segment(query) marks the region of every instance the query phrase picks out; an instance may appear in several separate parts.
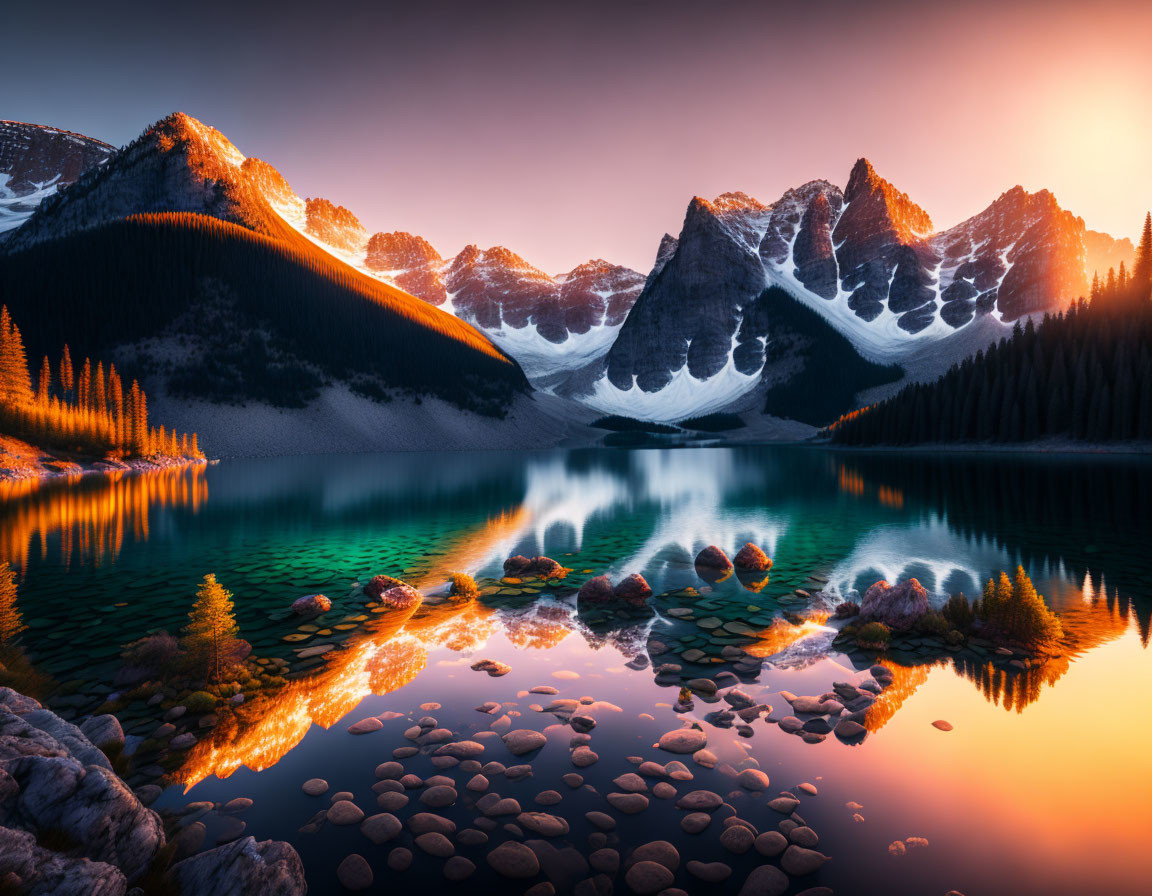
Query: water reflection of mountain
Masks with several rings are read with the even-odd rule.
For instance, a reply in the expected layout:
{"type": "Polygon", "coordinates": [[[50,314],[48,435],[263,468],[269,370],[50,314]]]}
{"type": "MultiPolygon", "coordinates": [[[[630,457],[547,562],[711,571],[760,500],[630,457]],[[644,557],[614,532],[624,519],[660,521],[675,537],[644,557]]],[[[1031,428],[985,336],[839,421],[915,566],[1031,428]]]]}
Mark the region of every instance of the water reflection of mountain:
{"type": "Polygon", "coordinates": [[[1141,458],[1107,457],[1060,457],[1005,455],[945,456],[855,452],[832,455],[841,475],[865,493],[876,493],[881,489],[902,494],[906,509],[920,516],[930,515],[983,551],[1001,551],[1006,558],[1036,570],[1049,570],[1054,578],[1078,583],[1087,578],[1106,582],[1111,593],[1128,599],[1145,644],[1152,626],[1152,603],[1146,585],[1152,575],[1152,560],[1145,547],[1152,542],[1152,464],[1141,458]]]}

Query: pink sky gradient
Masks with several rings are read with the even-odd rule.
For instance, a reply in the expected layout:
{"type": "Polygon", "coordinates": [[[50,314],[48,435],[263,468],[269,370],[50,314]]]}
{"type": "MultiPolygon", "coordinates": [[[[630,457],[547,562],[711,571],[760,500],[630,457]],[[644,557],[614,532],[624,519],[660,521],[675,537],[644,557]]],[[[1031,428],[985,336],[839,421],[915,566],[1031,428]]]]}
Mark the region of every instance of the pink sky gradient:
{"type": "Polygon", "coordinates": [[[1152,196],[1152,2],[919,4],[892,0],[880,3],[639,4],[569,9],[547,5],[378,4],[329,10],[280,4],[266,15],[206,9],[95,12],[79,5],[63,35],[45,12],[18,10],[0,69],[0,116],[58,125],[121,144],[170,110],[181,109],[223,130],[244,152],[274,163],[302,196],[324,196],[353,210],[370,230],[407,230],[425,236],[446,256],[468,243],[505,245],[552,274],[597,256],[648,271],[661,234],[678,231],[690,197],[740,189],[768,203],[792,186],[820,177],[842,185],[860,155],[928,211],[939,228],[978,212],[1012,185],[1049,190],[1092,228],[1135,237],[1152,196]]]}

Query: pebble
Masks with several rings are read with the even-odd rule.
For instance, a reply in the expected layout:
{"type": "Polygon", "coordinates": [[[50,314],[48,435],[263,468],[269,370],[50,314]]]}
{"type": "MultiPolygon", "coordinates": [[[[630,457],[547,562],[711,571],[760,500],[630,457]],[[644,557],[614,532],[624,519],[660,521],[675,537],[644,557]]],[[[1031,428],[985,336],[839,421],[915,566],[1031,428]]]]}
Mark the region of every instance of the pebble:
{"type": "Polygon", "coordinates": [[[788,845],[788,841],[784,835],[777,831],[769,831],[759,835],[754,842],[754,847],[759,854],[768,857],[774,857],[779,855],[784,852],[788,845]]]}
{"type": "Polygon", "coordinates": [[[249,798],[238,797],[226,802],[220,811],[230,813],[238,813],[244,811],[253,805],[253,800],[249,798]]]}
{"type": "Polygon", "coordinates": [[[427,812],[415,814],[408,819],[407,824],[413,835],[419,835],[427,833],[439,833],[447,837],[455,833],[456,825],[452,820],[427,812]]]}
{"type": "Polygon", "coordinates": [[[379,730],[383,728],[383,723],[378,717],[369,717],[353,723],[347,730],[354,735],[361,735],[371,733],[379,730]]]}
{"type": "Polygon", "coordinates": [[[474,873],[476,868],[475,864],[466,858],[461,856],[454,856],[445,863],[443,871],[445,878],[453,882],[459,882],[465,880],[474,873]]]}
{"type": "Polygon", "coordinates": [[[473,846],[482,845],[488,842],[488,835],[482,831],[476,828],[466,828],[459,833],[456,837],[457,842],[466,846],[473,846]]]}
{"type": "Polygon", "coordinates": [[[238,818],[232,817],[226,817],[222,819],[217,831],[216,842],[218,844],[230,842],[240,837],[246,828],[246,823],[238,818]]]}
{"type": "Polygon", "coordinates": [[[674,874],[667,867],[652,861],[640,861],[630,867],[625,876],[625,881],[634,892],[642,895],[659,893],[669,887],[674,881],[674,874]]]}
{"type": "Polygon", "coordinates": [[[583,777],[576,773],[568,773],[563,775],[561,781],[574,790],[582,786],[583,782],[583,777]]]}
{"type": "Polygon", "coordinates": [[[892,842],[888,847],[888,853],[893,856],[899,857],[905,855],[907,851],[905,845],[902,841],[897,840],[892,842]]]}
{"type": "Polygon", "coordinates": [[[791,814],[799,804],[799,801],[793,797],[785,796],[781,796],[767,802],[768,807],[782,814],[791,814]]]}
{"type": "Polygon", "coordinates": [[[402,828],[401,822],[394,815],[387,813],[381,813],[365,818],[361,824],[361,832],[371,841],[375,844],[382,844],[392,839],[398,835],[402,828]]]}
{"type": "Polygon", "coordinates": [[[351,854],[344,859],[337,868],[337,877],[341,885],[348,890],[357,891],[368,889],[373,884],[373,873],[369,864],[360,854],[351,854]]]}
{"type": "Polygon", "coordinates": [[[490,786],[490,780],[481,774],[476,774],[467,782],[465,786],[468,791],[475,792],[484,792],[488,790],[490,786]]]}
{"type": "Polygon", "coordinates": [[[446,858],[454,855],[455,850],[451,842],[442,834],[434,832],[428,832],[415,837],[415,845],[425,852],[439,858],[446,858]]]}
{"type": "Polygon", "coordinates": [[[552,790],[548,790],[540,793],[534,798],[534,802],[539,805],[548,806],[555,805],[562,801],[562,796],[556,791],[552,790]]]}
{"type": "Polygon", "coordinates": [[[802,876],[814,873],[827,861],[828,857],[819,852],[791,844],[785,851],[781,861],[781,868],[791,876],[802,876]]]}
{"type": "Polygon", "coordinates": [[[768,789],[770,782],[769,776],[759,769],[747,768],[738,773],[737,780],[740,786],[748,790],[757,791],[763,791],[768,789]]]}
{"type": "Polygon", "coordinates": [[[394,761],[390,761],[378,765],[375,770],[375,776],[379,779],[383,780],[390,779],[399,779],[404,773],[404,768],[401,763],[394,761]]]}
{"type": "Polygon", "coordinates": [[[555,896],[556,891],[554,885],[546,881],[537,884],[525,891],[524,896],[555,896]]]}
{"type": "Polygon", "coordinates": [[[665,733],[660,737],[658,746],[665,751],[680,754],[689,754],[696,753],[707,745],[707,736],[702,730],[691,728],[685,728],[665,733]]]}
{"type": "Polygon", "coordinates": [[[698,861],[689,861],[686,866],[688,873],[697,878],[708,883],[719,883],[727,879],[732,873],[731,867],[721,862],[706,863],[698,861]]]}
{"type": "Polygon", "coordinates": [[[407,789],[416,789],[422,787],[424,783],[422,779],[418,776],[413,774],[407,774],[400,778],[400,783],[407,789]]]}
{"type": "Polygon", "coordinates": [[[813,848],[818,846],[819,838],[815,831],[806,826],[801,826],[791,830],[788,835],[788,839],[793,843],[799,846],[807,848],[813,848]]]}
{"type": "Polygon", "coordinates": [[[409,849],[402,847],[397,847],[390,851],[387,860],[387,864],[390,869],[396,872],[402,872],[407,870],[411,866],[413,859],[413,854],[409,849]]]}
{"type": "Polygon", "coordinates": [[[456,801],[458,794],[454,788],[447,785],[439,784],[429,788],[422,793],[420,797],[420,802],[432,808],[443,808],[452,805],[456,801]]]}
{"type": "Polygon", "coordinates": [[[502,737],[504,744],[513,755],[520,756],[534,751],[544,746],[547,740],[545,736],[539,732],[528,729],[518,729],[509,732],[502,737]]]}
{"type": "Polygon", "coordinates": [[[676,796],[677,792],[674,786],[662,780],[653,786],[652,791],[654,796],[661,799],[670,799],[676,796]]]}
{"type": "Polygon", "coordinates": [[[571,757],[572,764],[580,769],[594,764],[599,761],[599,755],[586,746],[579,746],[572,752],[571,757]]]}
{"type": "Polygon", "coordinates": [[[548,686],[537,686],[530,689],[528,693],[546,695],[556,695],[560,692],[558,689],[552,686],[548,686]]]}
{"type": "Polygon", "coordinates": [[[652,761],[644,761],[639,764],[637,770],[638,774],[647,777],[663,778],[669,776],[664,766],[652,761]]]}
{"type": "Polygon", "coordinates": [[[706,813],[700,812],[695,812],[682,817],[680,825],[685,832],[691,834],[696,834],[700,833],[707,828],[711,821],[711,816],[706,813]]]}
{"type": "Polygon", "coordinates": [[[738,896],[781,896],[789,889],[789,879],[784,873],[774,866],[770,865],[761,865],[753,870],[746,879],[744,884],[739,892],[738,896]]]}
{"type": "Polygon", "coordinates": [[[945,720],[937,720],[931,723],[936,728],[945,732],[953,730],[953,725],[945,720]]]}
{"type": "Polygon", "coordinates": [[[487,854],[487,862],[497,873],[509,878],[522,879],[534,877],[540,870],[539,860],[535,853],[525,845],[514,842],[505,842],[487,854]]]}
{"type": "Polygon", "coordinates": [[[620,856],[617,850],[605,847],[594,851],[588,857],[588,863],[596,871],[613,876],[618,872],[620,864],[620,856]]]}
{"type": "Polygon", "coordinates": [[[351,801],[354,799],[354,795],[350,792],[346,791],[341,791],[332,795],[329,802],[333,804],[340,801],[351,801]]]}
{"type": "Polygon", "coordinates": [[[798,788],[801,791],[810,795],[817,795],[818,791],[815,785],[806,782],[800,784],[798,788]]]}
{"type": "Polygon", "coordinates": [[[409,797],[405,794],[392,791],[387,791],[379,794],[377,801],[378,806],[388,812],[394,812],[406,806],[409,802],[409,797]]]}
{"type": "Polygon", "coordinates": [[[526,812],[519,815],[516,820],[519,825],[543,836],[548,837],[560,836],[569,832],[569,823],[560,817],[541,812],[526,812]]]}
{"type": "Polygon", "coordinates": [[[365,817],[363,811],[352,802],[346,799],[335,802],[328,810],[327,818],[333,825],[351,825],[360,823],[365,817]]]}
{"type": "Polygon", "coordinates": [[[640,793],[647,792],[648,788],[643,779],[636,773],[627,773],[614,779],[612,783],[620,790],[629,793],[640,793]]]}
{"type": "Polygon", "coordinates": [[[724,830],[719,839],[722,846],[730,852],[737,854],[743,854],[753,847],[756,836],[751,830],[741,825],[734,825],[724,830]]]}
{"type": "Polygon", "coordinates": [[[723,803],[723,799],[716,793],[705,790],[694,790],[677,799],[676,807],[694,812],[713,812],[723,803]]]}
{"type": "Polygon", "coordinates": [[[613,831],[616,827],[616,820],[611,816],[599,811],[591,811],[584,814],[589,823],[603,831],[613,831]]]}
{"type": "Polygon", "coordinates": [[[606,800],[619,811],[629,815],[636,814],[645,810],[649,804],[648,798],[638,793],[617,793],[608,793],[606,800]]]}

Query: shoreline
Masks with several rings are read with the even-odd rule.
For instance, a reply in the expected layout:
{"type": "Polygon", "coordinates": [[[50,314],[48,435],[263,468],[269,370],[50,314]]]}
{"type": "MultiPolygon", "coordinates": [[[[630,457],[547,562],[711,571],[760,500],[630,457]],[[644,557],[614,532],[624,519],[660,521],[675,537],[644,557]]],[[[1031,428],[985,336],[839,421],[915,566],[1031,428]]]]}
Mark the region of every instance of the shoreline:
{"type": "Polygon", "coordinates": [[[1026,456],[1088,456],[1121,457],[1136,455],[1152,455],[1152,443],[1147,442],[1103,443],[1081,443],[1070,441],[1050,441],[1019,443],[928,443],[913,445],[855,445],[839,444],[830,440],[820,440],[807,443],[813,447],[836,451],[856,453],[911,454],[925,454],[984,455],[1007,454],[1026,456]]]}
{"type": "Polygon", "coordinates": [[[169,457],[123,461],[114,459],[78,458],[40,448],[11,436],[0,434],[0,485],[78,479],[94,475],[147,472],[198,465],[207,465],[215,461],[204,458],[169,457]]]}

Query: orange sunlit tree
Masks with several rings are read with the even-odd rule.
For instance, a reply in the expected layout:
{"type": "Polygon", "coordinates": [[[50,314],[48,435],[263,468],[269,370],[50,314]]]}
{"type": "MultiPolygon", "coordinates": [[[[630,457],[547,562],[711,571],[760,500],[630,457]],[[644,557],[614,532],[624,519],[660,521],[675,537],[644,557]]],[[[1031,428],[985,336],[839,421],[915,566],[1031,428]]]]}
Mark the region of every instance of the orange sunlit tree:
{"type": "Polygon", "coordinates": [[[127,389],[115,367],[85,359],[77,373],[69,349],[65,345],[54,379],[51,363],[46,355],[40,364],[35,392],[22,338],[6,307],[0,308],[0,431],[28,440],[39,447],[73,451],[92,456],[114,458],[180,457],[194,459],[203,458],[195,433],[181,435],[149,424],[146,395],[135,379],[127,389]]]}

